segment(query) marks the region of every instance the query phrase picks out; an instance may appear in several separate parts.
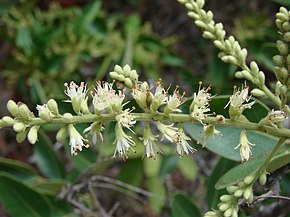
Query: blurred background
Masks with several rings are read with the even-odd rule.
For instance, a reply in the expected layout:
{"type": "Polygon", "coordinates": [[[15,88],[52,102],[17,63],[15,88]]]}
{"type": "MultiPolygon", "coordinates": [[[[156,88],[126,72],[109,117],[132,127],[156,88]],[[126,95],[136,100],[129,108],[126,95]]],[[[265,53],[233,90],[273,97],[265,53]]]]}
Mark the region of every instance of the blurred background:
{"type": "MultiPolygon", "coordinates": [[[[209,42],[201,37],[201,32],[187,15],[184,6],[173,0],[123,0],[117,1],[87,0],[1,0],[0,8],[0,116],[8,115],[5,105],[9,99],[26,103],[35,112],[35,105],[46,103],[48,99],[53,98],[59,103],[61,112],[72,112],[70,105],[62,102],[65,98],[63,84],[72,80],[78,83],[85,80],[90,88],[98,80],[110,80],[108,74],[116,64],[123,65],[128,64],[139,72],[141,80],[153,81],[162,78],[165,87],[178,84],[188,97],[198,89],[198,82],[202,80],[204,85],[212,85],[212,92],[216,94],[231,94],[233,85],[244,83],[234,79],[235,67],[221,62],[217,57],[218,50],[209,42]]],[[[159,144],[165,153],[156,159],[142,159],[143,149],[141,142],[137,142],[137,154],[132,154],[126,162],[111,159],[114,148],[114,125],[107,123],[104,142],[82,152],[76,157],[71,157],[68,151],[68,140],[63,144],[56,143],[55,135],[59,126],[47,126],[40,132],[38,144],[32,146],[26,140],[19,144],[15,140],[16,133],[12,130],[6,129],[0,131],[0,171],[4,171],[14,177],[13,189],[22,189],[28,198],[39,198],[41,210],[47,210],[47,216],[186,216],[198,216],[210,207],[216,206],[219,196],[224,192],[214,190],[214,184],[223,173],[239,163],[216,156],[194,142],[190,143],[199,151],[193,155],[181,158],[172,154],[175,148],[169,144],[159,144]],[[21,184],[30,187],[23,190],[21,184]]],[[[205,8],[214,11],[215,21],[223,23],[228,33],[234,35],[243,47],[248,48],[249,60],[255,59],[267,75],[269,86],[274,78],[272,56],[276,54],[275,41],[279,37],[274,24],[275,14],[281,5],[289,6],[290,2],[286,0],[245,0],[237,1],[223,0],[219,1],[207,0],[205,8]]],[[[16,215],[0,207],[0,216],[16,215]]],[[[9,196],[1,195],[2,202],[9,201],[9,196]]],[[[141,125],[136,128],[137,136],[141,136],[141,125]]],[[[281,208],[280,214],[287,214],[287,209],[281,208]]],[[[78,126],[80,131],[88,126],[78,126]]],[[[254,217],[256,210],[251,210],[254,217]]]]}

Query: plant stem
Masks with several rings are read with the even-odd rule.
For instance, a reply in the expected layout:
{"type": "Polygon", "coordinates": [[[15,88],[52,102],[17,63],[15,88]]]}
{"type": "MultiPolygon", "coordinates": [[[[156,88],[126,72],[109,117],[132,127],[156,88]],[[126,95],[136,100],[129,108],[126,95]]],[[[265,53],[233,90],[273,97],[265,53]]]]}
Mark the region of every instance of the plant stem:
{"type": "Polygon", "coordinates": [[[287,138],[283,137],[281,137],[278,142],[274,147],[270,153],[269,154],[267,158],[262,165],[257,171],[256,174],[256,178],[260,178],[258,177],[266,170],[268,165],[270,161],[274,155],[279,149],[284,142],[285,142],[287,138]]]}
{"type": "MultiPolygon", "coordinates": [[[[246,130],[250,130],[263,132],[274,136],[290,138],[290,130],[285,128],[277,128],[272,126],[264,125],[259,125],[259,124],[246,121],[238,121],[234,120],[226,119],[222,122],[218,121],[215,117],[208,117],[203,120],[203,123],[208,124],[213,124],[219,126],[229,126],[246,129],[246,130]]],[[[26,124],[31,126],[35,125],[58,124],[66,124],[70,123],[74,124],[81,123],[91,123],[97,121],[103,122],[106,121],[115,121],[116,114],[103,114],[99,115],[91,114],[87,114],[89,115],[73,116],[70,121],[62,117],[57,117],[53,118],[50,122],[43,120],[39,118],[33,118],[26,122],[26,124]]],[[[147,122],[158,121],[166,121],[175,123],[194,122],[199,122],[198,120],[194,119],[188,114],[171,114],[167,115],[163,113],[154,113],[156,114],[148,113],[132,113],[135,117],[135,121],[143,121],[147,122]]]]}

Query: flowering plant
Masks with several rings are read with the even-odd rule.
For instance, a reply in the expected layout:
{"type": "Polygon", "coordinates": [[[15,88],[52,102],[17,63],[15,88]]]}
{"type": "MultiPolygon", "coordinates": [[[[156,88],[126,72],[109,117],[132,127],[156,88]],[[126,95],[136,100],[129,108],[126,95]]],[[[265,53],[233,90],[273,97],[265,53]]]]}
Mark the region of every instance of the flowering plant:
{"type": "MultiPolygon", "coordinates": [[[[0,128],[12,127],[17,134],[16,138],[18,142],[22,142],[26,137],[31,144],[37,144],[42,127],[51,124],[57,124],[61,125],[56,136],[58,142],[63,143],[68,136],[71,157],[78,158],[85,149],[95,144],[100,149],[104,138],[103,134],[109,127],[107,123],[111,121],[114,125],[115,150],[112,154],[113,158],[128,159],[130,151],[135,154],[138,143],[142,142],[144,151],[142,157],[147,158],[157,159],[158,155],[165,152],[160,145],[160,141],[174,144],[174,151],[180,158],[198,151],[191,143],[192,139],[198,140],[204,147],[211,149],[215,140],[222,139],[228,140],[226,129],[232,127],[237,128],[239,142],[231,144],[235,146],[230,150],[235,154],[227,157],[240,160],[242,168],[236,168],[223,176],[217,183],[216,188],[226,188],[227,193],[222,195],[216,209],[205,213],[206,217],[237,216],[242,205],[256,203],[258,196],[254,195],[253,186],[257,180],[262,185],[266,184],[268,173],[276,170],[290,162],[283,155],[287,150],[282,153],[283,163],[276,164],[274,160],[279,149],[290,136],[290,130],[282,126],[282,122],[286,119],[290,111],[287,104],[289,84],[289,75],[290,55],[288,49],[290,30],[289,11],[282,7],[278,13],[276,23],[282,36],[281,40],[277,41],[278,55],[274,57],[276,81],[274,93],[265,85],[265,74],[259,68],[255,61],[247,62],[247,50],[241,47],[236,39],[232,35],[227,38],[222,24],[214,21],[212,12],[203,10],[205,0],[178,0],[189,10],[188,15],[194,19],[196,25],[202,29],[204,37],[211,40],[220,51],[219,56],[223,61],[237,66],[241,69],[234,74],[237,78],[245,80],[255,86],[251,91],[247,83],[241,87],[234,87],[234,91],[227,104],[223,105],[228,111],[228,118],[212,111],[210,104],[217,96],[211,94],[211,87],[203,87],[201,81],[197,92],[193,93],[192,97],[186,98],[186,93],[180,93],[180,87],[171,88],[164,87],[161,80],[150,86],[147,81],[140,81],[138,72],[134,70],[127,64],[123,66],[116,65],[110,75],[114,82],[98,81],[92,89],[83,82],[77,84],[73,81],[63,84],[66,88],[65,93],[68,98],[65,102],[70,103],[74,113],[60,113],[57,102],[52,98],[45,104],[36,106],[38,116],[31,112],[26,104],[9,100],[6,107],[12,116],[4,116],[0,121],[0,128]],[[251,110],[256,104],[261,103],[256,99],[252,99],[252,95],[258,98],[264,97],[276,104],[277,109],[269,110],[267,115],[256,122],[251,121],[245,114],[245,110],[251,110]],[[268,134],[275,137],[276,144],[267,150],[258,151],[262,144],[254,140],[258,137],[250,137],[252,131],[268,134]],[[136,136],[136,129],[138,125],[144,128],[141,137],[136,136]],[[82,133],[76,126],[82,123],[89,124],[82,133]],[[189,101],[188,112],[183,111],[183,105],[189,101]],[[137,108],[129,105],[132,100],[136,102],[137,108]],[[241,173],[236,177],[229,179],[237,171],[241,173]],[[202,130],[201,134],[195,130],[195,126],[202,130]],[[199,140],[197,134],[202,136],[199,140]],[[93,137],[91,142],[89,136],[93,137]]],[[[221,155],[224,150],[216,146],[213,151],[221,155]]]]}

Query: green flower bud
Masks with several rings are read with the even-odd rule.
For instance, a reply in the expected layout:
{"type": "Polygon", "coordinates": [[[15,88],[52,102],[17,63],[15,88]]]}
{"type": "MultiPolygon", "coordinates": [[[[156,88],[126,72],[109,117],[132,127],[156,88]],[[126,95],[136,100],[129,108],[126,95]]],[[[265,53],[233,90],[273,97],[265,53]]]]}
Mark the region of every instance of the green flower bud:
{"type": "Polygon", "coordinates": [[[139,75],[138,74],[136,70],[132,70],[130,73],[130,78],[133,83],[133,84],[137,84],[139,75]]]}
{"type": "Polygon", "coordinates": [[[191,3],[186,3],[185,6],[188,10],[194,10],[194,8],[191,3]]]}
{"type": "Polygon", "coordinates": [[[73,115],[70,113],[65,113],[64,115],[63,113],[63,118],[66,124],[67,123],[71,123],[73,120],[73,115]]]}
{"type": "Polygon", "coordinates": [[[133,86],[133,84],[130,78],[125,78],[124,83],[127,87],[131,89],[133,86]]]}
{"type": "MultiPolygon", "coordinates": [[[[287,56],[286,60],[288,65],[290,65],[290,54],[288,55],[287,56]]],[[[289,34],[290,34],[290,33],[289,32],[289,34]]]]}
{"type": "Polygon", "coordinates": [[[261,70],[258,75],[259,80],[260,84],[264,84],[265,82],[265,75],[261,70]]]}
{"type": "Polygon", "coordinates": [[[129,77],[130,75],[131,69],[129,65],[127,63],[123,68],[123,73],[125,77],[129,77]]]}
{"type": "Polygon", "coordinates": [[[217,217],[221,216],[214,211],[209,211],[208,213],[207,211],[204,215],[204,217],[217,217]]]}
{"type": "Polygon", "coordinates": [[[283,66],[285,62],[284,61],[283,56],[279,55],[275,55],[273,58],[274,63],[278,66],[283,66]]]}
{"type": "Polygon", "coordinates": [[[224,202],[231,202],[233,199],[234,198],[230,195],[222,195],[220,198],[221,201],[224,202]]]}
{"type": "Polygon", "coordinates": [[[147,82],[143,82],[141,85],[141,90],[144,91],[148,90],[149,88],[149,86],[147,82]]]}
{"type": "Polygon", "coordinates": [[[250,187],[246,189],[243,194],[243,196],[247,201],[249,199],[251,194],[252,194],[252,187],[250,187]]]}
{"type": "Polygon", "coordinates": [[[121,74],[118,74],[116,78],[116,80],[124,82],[123,81],[125,80],[125,76],[121,74]]]}
{"type": "Polygon", "coordinates": [[[281,75],[284,81],[284,78],[286,80],[288,76],[288,72],[286,68],[285,67],[281,67],[280,70],[281,75]]]}
{"type": "Polygon", "coordinates": [[[233,210],[231,217],[238,217],[238,212],[235,210],[233,210]]]}
{"type": "Polygon", "coordinates": [[[252,192],[249,197],[247,201],[250,203],[252,203],[254,199],[254,195],[253,192],[252,192]]]}
{"type": "Polygon", "coordinates": [[[244,77],[243,73],[241,72],[243,71],[238,71],[235,73],[235,77],[239,79],[243,79],[244,77]]]}
{"type": "Polygon", "coordinates": [[[220,203],[218,207],[220,211],[224,212],[225,211],[230,207],[230,203],[220,203]]]}
{"type": "Polygon", "coordinates": [[[202,35],[203,37],[207,39],[214,40],[216,39],[215,35],[208,31],[204,31],[202,35]]]}
{"type": "Polygon", "coordinates": [[[203,29],[206,29],[207,26],[205,22],[204,24],[204,22],[200,20],[196,20],[195,23],[197,26],[203,29]]]}
{"type": "Polygon", "coordinates": [[[39,126],[35,126],[31,127],[29,131],[27,136],[28,140],[31,144],[35,144],[38,139],[38,134],[39,126]]]}
{"type": "Polygon", "coordinates": [[[188,16],[192,18],[197,20],[198,19],[201,17],[196,13],[192,11],[191,11],[187,13],[188,16]]]}
{"type": "Polygon", "coordinates": [[[290,31],[290,25],[288,21],[286,23],[285,21],[282,25],[283,30],[286,32],[290,31]]]}
{"type": "Polygon", "coordinates": [[[264,92],[261,90],[257,88],[256,88],[252,90],[251,93],[253,95],[256,97],[265,97],[266,96],[264,92]]]}
{"type": "Polygon", "coordinates": [[[20,117],[24,119],[25,120],[27,120],[31,118],[32,117],[31,112],[26,104],[21,103],[19,106],[19,111],[18,109],[20,117]]]}
{"type": "Polygon", "coordinates": [[[230,63],[236,65],[238,62],[236,58],[232,56],[228,55],[224,56],[221,58],[222,61],[226,63],[230,63]]]}
{"type": "Polygon", "coordinates": [[[234,196],[238,198],[242,196],[243,195],[243,191],[244,190],[240,189],[236,191],[235,190],[234,196]]]}
{"type": "Polygon", "coordinates": [[[11,116],[17,117],[18,115],[18,107],[16,103],[12,100],[9,100],[7,103],[7,110],[13,115],[11,116]]]}
{"type": "Polygon", "coordinates": [[[54,99],[50,99],[47,103],[47,105],[52,114],[58,116],[59,114],[58,106],[56,101],[54,99]]]}
{"type": "Polygon", "coordinates": [[[2,120],[4,124],[4,126],[13,126],[16,122],[14,119],[8,116],[4,116],[2,119],[2,120]]]}
{"type": "Polygon", "coordinates": [[[252,184],[253,180],[254,182],[255,176],[256,175],[250,175],[246,177],[245,177],[243,181],[248,185],[252,184]]]}
{"type": "Polygon", "coordinates": [[[72,104],[73,110],[76,112],[74,113],[80,114],[81,108],[82,99],[80,99],[78,100],[75,96],[72,100],[72,104]]]}
{"type": "Polygon", "coordinates": [[[68,130],[66,126],[62,127],[57,133],[56,137],[56,141],[60,143],[63,143],[67,137],[68,133],[68,130]]]}
{"type": "Polygon", "coordinates": [[[259,69],[259,68],[256,62],[255,61],[251,61],[250,66],[250,70],[251,68],[252,73],[258,75],[259,69]]]}
{"type": "Polygon", "coordinates": [[[284,7],[280,7],[279,10],[279,12],[286,15],[287,17],[288,14],[288,10],[284,7]]]}
{"type": "Polygon", "coordinates": [[[199,7],[199,8],[203,8],[203,7],[205,3],[205,1],[203,0],[197,0],[196,2],[199,7]]]}
{"type": "Polygon", "coordinates": [[[221,50],[225,50],[225,46],[224,45],[221,41],[217,40],[215,40],[214,43],[217,48],[221,50]]]}
{"type": "Polygon", "coordinates": [[[280,88],[280,93],[282,94],[286,94],[287,92],[287,87],[284,85],[283,84],[280,88]]]}
{"type": "Polygon", "coordinates": [[[290,32],[285,32],[287,33],[284,33],[283,37],[286,42],[290,42],[290,32]]]}
{"type": "Polygon", "coordinates": [[[116,72],[118,74],[123,74],[123,70],[121,66],[117,65],[116,64],[114,68],[114,72],[116,72]]]}
{"type": "Polygon", "coordinates": [[[276,14],[276,16],[279,20],[283,21],[287,21],[288,19],[288,18],[284,13],[280,13],[280,12],[276,14]]]}
{"type": "Polygon", "coordinates": [[[227,209],[224,213],[224,217],[231,217],[233,212],[233,210],[234,209],[231,208],[227,209]]]}
{"type": "Polygon", "coordinates": [[[283,55],[287,55],[288,53],[288,45],[283,42],[284,41],[278,40],[276,44],[278,51],[283,55]]]}
{"type": "Polygon", "coordinates": [[[209,23],[213,18],[213,12],[209,10],[206,15],[206,19],[209,23]]]}
{"type": "Polygon", "coordinates": [[[14,131],[17,132],[21,132],[25,130],[26,129],[26,125],[24,123],[18,122],[19,123],[15,123],[13,126],[14,131]]]}
{"type": "Polygon", "coordinates": [[[22,143],[26,138],[28,131],[27,127],[24,131],[17,133],[16,137],[16,141],[19,143],[22,143]]]}
{"type": "Polygon", "coordinates": [[[236,186],[229,186],[225,189],[229,192],[228,193],[232,194],[240,188],[236,186]]]}
{"type": "Polygon", "coordinates": [[[249,71],[245,70],[243,70],[242,73],[244,78],[250,81],[254,80],[253,79],[253,77],[249,71]]]}
{"type": "Polygon", "coordinates": [[[109,73],[110,77],[113,79],[119,80],[117,79],[119,75],[117,72],[113,71],[109,73]]]}

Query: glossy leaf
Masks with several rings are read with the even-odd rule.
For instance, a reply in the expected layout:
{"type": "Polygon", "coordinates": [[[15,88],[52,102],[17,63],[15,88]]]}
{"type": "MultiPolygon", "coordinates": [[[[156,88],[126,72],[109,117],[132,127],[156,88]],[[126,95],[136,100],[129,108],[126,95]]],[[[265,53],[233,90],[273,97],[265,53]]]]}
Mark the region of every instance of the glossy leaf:
{"type": "Polygon", "coordinates": [[[30,179],[36,176],[36,173],[32,167],[27,164],[24,163],[16,160],[13,160],[0,157],[0,171],[9,173],[9,174],[21,179],[30,179]]]}
{"type": "Polygon", "coordinates": [[[6,211],[13,217],[49,217],[51,212],[48,202],[45,199],[41,194],[24,184],[18,181],[14,178],[12,176],[1,173],[0,176],[0,193],[1,191],[0,197],[6,211]]]}
{"type": "Polygon", "coordinates": [[[63,186],[67,184],[67,181],[63,180],[42,180],[42,181],[35,183],[34,183],[30,185],[31,187],[32,188],[43,194],[55,196],[60,192],[63,186]]]}
{"type": "Polygon", "coordinates": [[[199,209],[192,203],[190,199],[185,196],[181,194],[178,194],[174,196],[172,205],[171,207],[171,211],[172,217],[193,217],[191,216],[197,217],[201,217],[201,215],[199,209]]]}
{"type": "Polygon", "coordinates": [[[288,150],[285,150],[285,148],[280,151],[279,152],[279,153],[272,158],[267,168],[267,172],[271,173],[272,172],[290,163],[290,151],[288,146],[288,150]]]}
{"type": "Polygon", "coordinates": [[[50,178],[56,179],[60,179],[64,178],[65,169],[63,164],[60,160],[58,156],[52,146],[52,144],[50,140],[45,133],[41,130],[39,130],[39,136],[38,134],[39,141],[35,146],[35,150],[34,155],[37,164],[39,168],[43,174],[50,178]]]}
{"type": "Polygon", "coordinates": [[[258,157],[260,158],[250,160],[244,163],[242,163],[235,167],[230,170],[219,179],[215,186],[216,189],[222,189],[228,186],[233,185],[242,180],[247,176],[252,174],[257,171],[260,166],[262,165],[266,158],[266,156],[262,157],[258,157]]]}
{"type": "MultiPolygon", "coordinates": [[[[220,130],[223,136],[219,136],[215,135],[213,139],[209,138],[207,142],[205,141],[201,132],[203,131],[203,127],[199,124],[185,123],[184,127],[186,131],[191,137],[205,146],[209,150],[225,158],[236,161],[240,161],[241,160],[239,152],[239,149],[234,149],[239,143],[240,134],[242,130],[238,128],[221,126],[216,127],[217,130],[220,130]]],[[[274,137],[264,134],[252,131],[248,131],[247,134],[248,140],[252,143],[257,145],[252,148],[253,157],[256,158],[270,151],[274,147],[278,140],[274,137]]]]}

